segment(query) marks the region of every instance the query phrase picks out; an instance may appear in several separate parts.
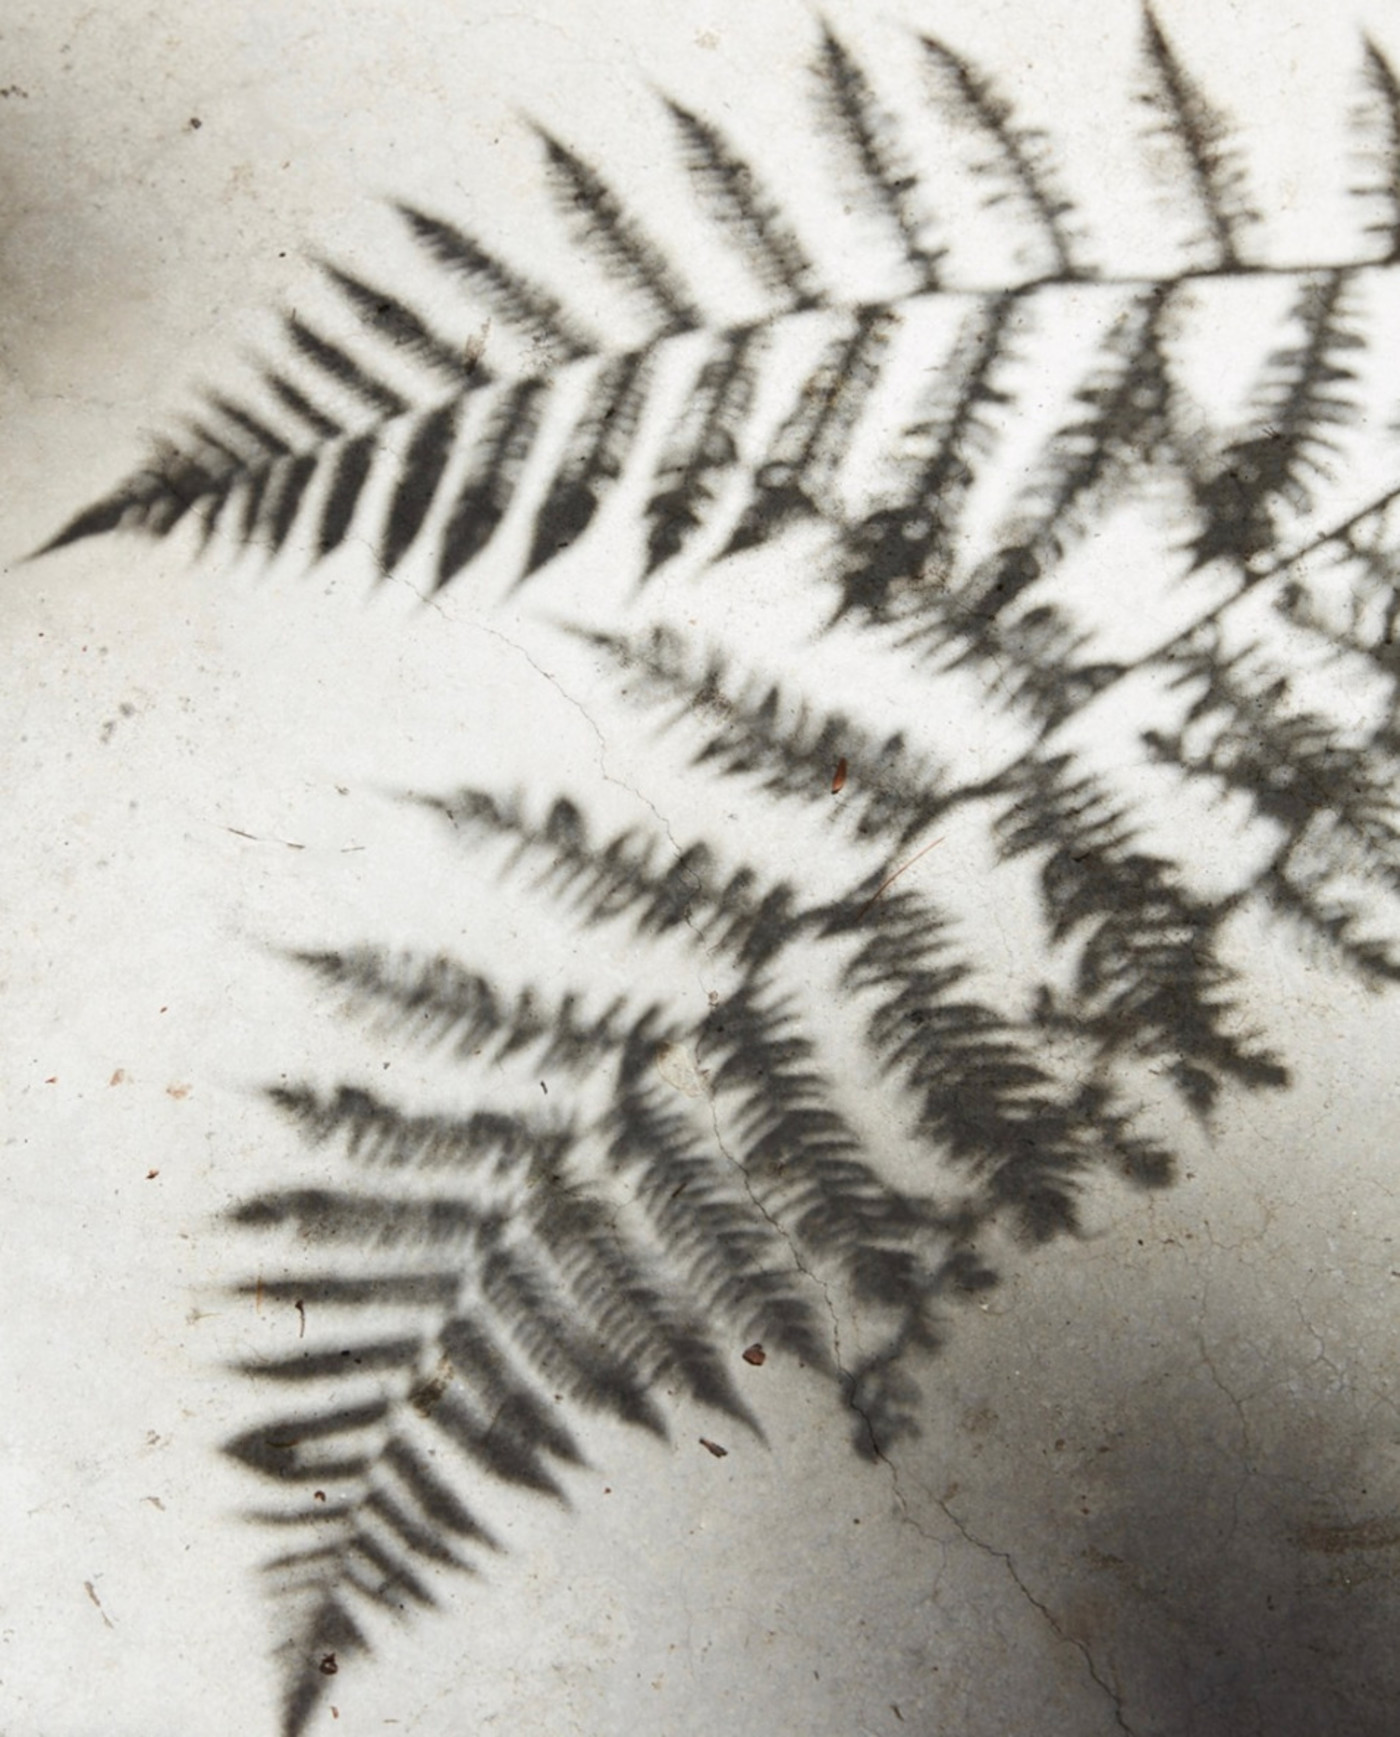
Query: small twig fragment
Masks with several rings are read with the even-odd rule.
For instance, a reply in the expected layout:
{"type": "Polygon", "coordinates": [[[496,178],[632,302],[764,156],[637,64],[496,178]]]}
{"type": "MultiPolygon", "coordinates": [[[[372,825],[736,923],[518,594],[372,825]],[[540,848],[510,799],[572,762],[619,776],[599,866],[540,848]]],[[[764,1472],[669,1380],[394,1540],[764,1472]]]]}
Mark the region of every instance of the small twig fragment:
{"type": "Polygon", "coordinates": [[[875,892],[859,912],[856,920],[860,922],[891,884],[938,844],[942,842],[942,834],[892,872],[877,888],[875,892]]]}

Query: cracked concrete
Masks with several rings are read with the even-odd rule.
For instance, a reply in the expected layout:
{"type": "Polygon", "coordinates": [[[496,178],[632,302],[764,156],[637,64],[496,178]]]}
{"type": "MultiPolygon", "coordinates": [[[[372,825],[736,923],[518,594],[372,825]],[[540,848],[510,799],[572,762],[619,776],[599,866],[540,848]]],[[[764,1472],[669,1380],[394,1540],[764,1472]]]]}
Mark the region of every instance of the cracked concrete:
{"type": "MultiPolygon", "coordinates": [[[[672,951],[566,934],[384,794],[461,784],[579,795],[603,833],[643,826],[676,855],[695,837],[814,886],[870,866],[829,821],[796,821],[763,791],[714,792],[549,624],[585,599],[601,628],[674,621],[887,732],[909,715],[939,751],[959,721],[939,703],[909,707],[915,677],[816,645],[807,545],[702,583],[666,572],[629,589],[636,551],[624,512],[518,593],[496,572],[433,596],[427,570],[376,575],[373,538],[352,541],[319,573],[190,566],[184,550],[110,541],[39,563],[20,559],[115,476],[179,396],[265,340],[264,311],[312,293],[299,248],[343,251],[388,273],[380,193],[463,213],[556,285],[576,278],[567,245],[534,247],[523,216],[535,164],[514,108],[576,129],[617,128],[615,166],[653,162],[651,84],[734,121],[754,154],[794,125],[814,26],[796,0],[715,0],[703,17],[630,0],[580,0],[566,18],[425,0],[401,31],[305,0],[91,6],[21,1],[6,24],[6,185],[4,610],[7,935],[0,956],[4,1190],[0,1434],[0,1726],[8,1737],[272,1737],[277,1721],[250,1488],[217,1451],[257,1409],[230,1366],[291,1351],[320,1323],[232,1302],[224,1286],[258,1258],[218,1228],[229,1203],[307,1159],[275,1130],[258,1095],[267,1082],[344,1069],[458,1111],[468,1100],[447,1069],[376,1033],[350,1033],[281,963],[288,948],[366,941],[482,957],[556,990],[583,977],[600,998],[669,992],[699,1014],[731,981],[691,911],[672,951]]],[[[1084,1238],[1043,1249],[996,1243],[1001,1287],[948,1310],[945,1343],[919,1369],[918,1433],[880,1451],[869,1417],[811,1369],[730,1360],[761,1443],[668,1395],[669,1444],[587,1417],[564,1504],[497,1494],[490,1520],[510,1548],[412,1624],[386,1624],[364,1671],[341,1668],[314,1737],[366,1731],[861,1737],[1393,1737],[1400,1694],[1400,1377],[1397,1372],[1396,1008],[1293,949],[1264,921],[1243,935],[1249,1003],[1296,1057],[1296,1085],[1182,1130],[1179,1182],[1155,1196],[1106,1182],[1086,1195],[1084,1238]],[[850,1451],[863,1419],[874,1461],[850,1451]]],[[[1352,31],[1291,0],[1242,48],[1219,8],[1176,6],[1168,22],[1200,45],[1211,91],[1242,90],[1302,246],[1344,139],[1294,126],[1313,81],[1340,114],[1353,88],[1352,31]]],[[[950,3],[935,24],[991,58],[1041,121],[1083,128],[1079,56],[1121,71],[1142,24],[1138,7],[950,3]]],[[[714,1096],[696,1110],[822,1310],[838,1375],[847,1380],[870,1325],[763,1199],[714,1096]]],[[[1027,901],[999,897],[955,835],[904,880],[981,912],[998,975],[1024,970],[1027,901]]],[[[836,1013],[821,1033],[851,1112],[898,1150],[906,1134],[836,1013]]],[[[1070,174],[1111,203],[1100,138],[1071,144],[1070,174]]],[[[952,750],[995,767],[1016,744],[981,741],[979,723],[952,750]]],[[[832,28],[863,41],[870,9],[831,0],[832,28]]],[[[906,98],[892,37],[875,57],[881,89],[906,98]]],[[[774,166],[793,186],[822,166],[817,148],[774,166]]],[[[669,183],[648,181],[647,220],[666,224],[669,183]]],[[[900,28],[928,30],[928,5],[895,0],[900,28]]],[[[848,272],[857,291],[871,265],[857,224],[848,272]]],[[[1367,5],[1377,39],[1396,48],[1394,21],[1367,5]]]]}
{"type": "Polygon", "coordinates": [[[966,1525],[945,1501],[939,1499],[938,1507],[953,1523],[968,1542],[1002,1562],[1018,1590],[1045,1621],[1060,1642],[1076,1651],[1082,1657],[1087,1674],[1110,1701],[1117,1727],[1126,1732],[1132,1732],[1124,1716],[1121,1696],[1103,1677],[1085,1640],[1066,1635],[1049,1606],[1034,1594],[1026,1584],[1012,1554],[973,1534],[966,1525]]]}

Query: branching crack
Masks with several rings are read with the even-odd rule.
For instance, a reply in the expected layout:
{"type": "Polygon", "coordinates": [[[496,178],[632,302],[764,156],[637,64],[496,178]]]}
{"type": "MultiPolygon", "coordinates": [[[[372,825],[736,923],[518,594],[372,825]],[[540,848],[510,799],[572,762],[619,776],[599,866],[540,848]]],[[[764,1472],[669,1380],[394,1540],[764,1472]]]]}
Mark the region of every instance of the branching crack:
{"type": "Polygon", "coordinates": [[[828,1283],[803,1260],[794,1239],[778,1218],[766,1207],[754,1188],[748,1170],[729,1148],[722,1133],[717,1105],[712,1094],[709,1099],[711,1118],[716,1144],[721,1154],[736,1172],[745,1194],[757,1212],[779,1237],[787,1249],[795,1269],[802,1274],[821,1292],[831,1323],[833,1364],[839,1377],[844,1381],[847,1374],[842,1362],[839,1316],[828,1283]]]}
{"type": "MultiPolygon", "coordinates": [[[[534,671],[554,688],[568,704],[578,712],[598,742],[597,765],[602,780],[624,791],[645,807],[657,821],[678,861],[684,864],[684,854],[669,820],[646,794],[618,778],[608,769],[606,737],[596,720],[580,700],[565,687],[553,673],[544,668],[524,646],[499,630],[479,621],[470,624],[481,632],[500,641],[522,658],[534,671]]],[[[705,954],[712,957],[712,950],[687,907],[684,913],[684,922],[705,954]]],[[[696,894],[701,891],[701,884],[691,871],[684,870],[696,894]]]]}
{"type": "MultiPolygon", "coordinates": [[[[1124,1715],[1121,1696],[1101,1673],[1087,1644],[1065,1632],[1051,1608],[1033,1592],[1022,1577],[1011,1552],[997,1547],[976,1534],[942,1497],[932,1496],[933,1501],[963,1539],[974,1548],[999,1561],[1020,1593],[1050,1628],[1058,1641],[1080,1653],[1087,1675],[1111,1703],[1117,1728],[1132,1737],[1132,1730],[1124,1715]]],[[[874,1455],[889,1471],[892,1489],[902,1520],[929,1542],[937,1541],[916,1516],[901,1485],[897,1465],[880,1447],[870,1420],[852,1400],[852,1407],[863,1420],[870,1435],[874,1455]]]]}

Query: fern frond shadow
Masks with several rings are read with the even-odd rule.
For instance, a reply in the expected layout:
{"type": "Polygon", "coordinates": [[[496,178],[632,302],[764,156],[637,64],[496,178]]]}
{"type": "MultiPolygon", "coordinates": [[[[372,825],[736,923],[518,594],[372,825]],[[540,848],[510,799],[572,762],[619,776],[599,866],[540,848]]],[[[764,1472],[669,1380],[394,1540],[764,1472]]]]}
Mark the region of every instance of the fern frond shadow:
{"type": "Polygon", "coordinates": [[[363,542],[374,568],[433,594],[491,571],[505,606],[597,655],[607,700],[650,717],[658,751],[715,797],[775,806],[841,848],[817,863],[780,855],[761,826],[733,853],[717,820],[692,837],[606,818],[595,792],[546,780],[405,797],[588,954],[626,939],[632,981],[606,1004],[582,963],[543,988],[457,956],[325,943],[291,955],[317,999],[441,1071],[444,1100],[404,1105],[360,1079],[285,1078],[266,1097],[316,1165],[236,1204],[229,1223],[287,1251],[284,1269],[239,1291],[293,1306],[317,1337],[241,1370],[276,1394],[274,1421],[240,1432],[226,1450],[272,1493],[256,1517],[280,1539],[266,1578],[284,1607],[285,1737],[307,1730],[333,1660],[367,1653],[378,1623],[429,1606],[498,1545],[489,1517],[501,1490],[566,1502],[599,1417],[665,1440],[678,1403],[706,1407],[763,1439],[738,1355],[758,1341],[838,1392],[868,1457],[917,1432],[921,1373],[1011,1248],[1082,1235],[1096,1188],[1169,1186],[1183,1140],[1233,1093],[1284,1090],[1289,1060],[1251,1018],[1240,919],[1262,912],[1372,989],[1400,979],[1400,518],[1386,372],[1400,253],[1400,81],[1378,45],[1362,43],[1356,241],[1340,258],[1276,258],[1232,119],[1146,7],[1139,46],[1148,147],[1175,214],[1176,264],[1141,266],[1090,227],[1051,137],[1025,121],[993,72],[930,36],[905,41],[927,104],[900,106],[853,45],[814,27],[812,122],[834,165],[801,214],[713,119],[659,98],[688,245],[665,241],[621,179],[533,121],[547,192],[583,270],[610,293],[600,314],[516,252],[414,202],[393,209],[421,277],[401,288],[319,261],[320,307],[288,312],[244,391],[208,392],[137,470],[62,526],[40,554],[119,532],[188,540],[208,562],[248,555],[309,567],[363,542]],[[721,632],[696,625],[690,601],[760,550],[799,570],[821,645],[847,650],[862,679],[835,697],[793,652],[767,648],[738,586],[721,632]],[[585,574],[561,607],[553,568],[630,502],[635,521],[625,618],[597,609],[585,574]],[[1199,360],[1229,302],[1246,308],[1239,413],[1211,410],[1199,360]],[[1027,894],[1022,982],[978,932],[959,882],[992,905],[1015,876],[1027,894]],[[982,197],[963,235],[941,210],[930,133],[982,197]],[[861,293],[841,289],[848,228],[880,242],[861,293]],[[703,1009],[677,986],[677,955],[714,974],[703,1009]],[[835,1324],[854,1311],[869,1350],[845,1362],[835,1324]],[[717,259],[749,294],[729,312],[717,259]]]}

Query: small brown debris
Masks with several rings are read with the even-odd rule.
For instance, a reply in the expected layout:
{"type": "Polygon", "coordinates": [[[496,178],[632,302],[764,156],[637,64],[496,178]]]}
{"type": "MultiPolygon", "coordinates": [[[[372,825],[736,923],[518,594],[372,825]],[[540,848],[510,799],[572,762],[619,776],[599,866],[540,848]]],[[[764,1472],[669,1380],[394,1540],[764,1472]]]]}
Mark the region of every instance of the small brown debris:
{"type": "Polygon", "coordinates": [[[490,327],[489,319],[482,332],[469,338],[463,347],[462,360],[467,373],[473,371],[481,359],[485,346],[490,327]]]}
{"type": "Polygon", "coordinates": [[[146,1179],[151,1180],[157,1178],[159,1174],[159,1169],[150,1169],[146,1174],[146,1179]]]}
{"type": "Polygon", "coordinates": [[[313,1500],[324,1503],[327,1499],[326,1492],[319,1489],[313,1492],[313,1500]]]}
{"type": "Polygon", "coordinates": [[[173,1084],[166,1087],[166,1095],[177,1101],[188,1097],[192,1089],[188,1084],[173,1084]]]}
{"type": "Polygon", "coordinates": [[[450,1385],[453,1375],[452,1362],[445,1356],[440,1359],[436,1370],[433,1375],[416,1385],[408,1394],[408,1401],[420,1415],[426,1418],[430,1416],[450,1385]]]}
{"type": "Polygon", "coordinates": [[[118,1067],[113,1073],[109,1080],[109,1086],[114,1087],[119,1085],[125,1082],[127,1076],[123,1068],[118,1067]]]}
{"type": "Polygon", "coordinates": [[[712,1455],[717,1458],[727,1457],[728,1450],[721,1445],[706,1438],[699,1438],[700,1444],[712,1455]]]}
{"type": "Polygon", "coordinates": [[[744,1361],[752,1366],[759,1367],[766,1362],[766,1353],[762,1344],[757,1342],[747,1347],[741,1354],[744,1361]]]}
{"type": "Polygon", "coordinates": [[[298,1335],[299,1339],[305,1338],[306,1314],[304,1301],[298,1298],[293,1305],[299,1317],[299,1330],[298,1335]]]}
{"type": "Polygon", "coordinates": [[[321,1658],[318,1668],[321,1674],[329,1676],[336,1674],[338,1670],[338,1665],[335,1653],[331,1652],[326,1654],[321,1658]]]}
{"type": "Polygon", "coordinates": [[[848,764],[846,758],[842,757],[838,760],[831,784],[831,793],[835,795],[840,793],[844,787],[847,779],[848,764]]]}

